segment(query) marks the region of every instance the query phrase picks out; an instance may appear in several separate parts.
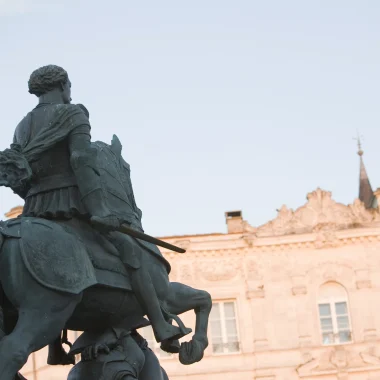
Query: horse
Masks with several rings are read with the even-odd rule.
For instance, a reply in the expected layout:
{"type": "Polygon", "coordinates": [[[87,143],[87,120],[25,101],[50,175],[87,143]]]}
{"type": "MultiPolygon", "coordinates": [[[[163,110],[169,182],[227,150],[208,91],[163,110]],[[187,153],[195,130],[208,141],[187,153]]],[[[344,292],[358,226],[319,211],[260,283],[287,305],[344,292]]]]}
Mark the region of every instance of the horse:
{"type": "MultiPolygon", "coordinates": [[[[122,264],[115,248],[98,232],[85,221],[77,219],[54,221],[38,218],[20,217],[0,224],[0,311],[3,315],[3,333],[0,332],[0,380],[13,380],[28,358],[30,354],[52,343],[65,329],[78,331],[103,330],[110,326],[117,326],[128,320],[142,319],[145,315],[131,288],[127,270],[122,264]]],[[[180,325],[180,320],[174,317],[190,310],[194,310],[196,315],[195,331],[190,341],[181,343],[179,350],[179,359],[182,364],[188,365],[201,360],[208,345],[207,332],[209,316],[213,304],[209,292],[192,288],[181,283],[169,281],[168,268],[163,258],[145,249],[140,263],[147,266],[158,297],[162,302],[163,311],[180,325]]]]}

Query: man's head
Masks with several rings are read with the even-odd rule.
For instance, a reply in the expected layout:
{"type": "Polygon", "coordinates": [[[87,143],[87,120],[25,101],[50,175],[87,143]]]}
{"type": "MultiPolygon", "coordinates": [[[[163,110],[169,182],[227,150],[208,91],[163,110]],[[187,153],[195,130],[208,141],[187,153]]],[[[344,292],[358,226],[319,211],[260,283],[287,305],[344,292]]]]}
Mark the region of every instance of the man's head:
{"type": "Polygon", "coordinates": [[[58,66],[54,65],[48,65],[40,68],[36,70],[32,73],[28,82],[29,89],[29,93],[33,94],[39,97],[53,91],[58,91],[61,93],[62,97],[64,103],[67,104],[71,102],[71,83],[69,79],[66,71],[62,68],[58,66]]]}

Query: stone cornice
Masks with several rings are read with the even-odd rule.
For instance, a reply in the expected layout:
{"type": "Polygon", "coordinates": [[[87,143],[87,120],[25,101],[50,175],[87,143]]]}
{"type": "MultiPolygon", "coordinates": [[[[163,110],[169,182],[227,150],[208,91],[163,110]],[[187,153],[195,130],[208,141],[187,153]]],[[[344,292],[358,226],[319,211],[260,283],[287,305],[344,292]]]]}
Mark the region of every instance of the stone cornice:
{"type": "MultiPolygon", "coordinates": [[[[380,227],[368,227],[366,228],[356,228],[337,231],[329,230],[306,234],[293,235],[289,235],[278,237],[254,237],[250,235],[234,235],[229,239],[222,239],[218,240],[214,238],[210,241],[201,242],[186,241],[186,246],[187,252],[193,256],[235,255],[251,252],[262,252],[298,250],[314,250],[332,248],[351,245],[364,244],[371,245],[380,243],[380,227]]],[[[163,250],[164,254],[170,257],[179,257],[182,255],[163,250]]],[[[180,241],[173,239],[165,239],[167,241],[181,246],[180,241]]]]}

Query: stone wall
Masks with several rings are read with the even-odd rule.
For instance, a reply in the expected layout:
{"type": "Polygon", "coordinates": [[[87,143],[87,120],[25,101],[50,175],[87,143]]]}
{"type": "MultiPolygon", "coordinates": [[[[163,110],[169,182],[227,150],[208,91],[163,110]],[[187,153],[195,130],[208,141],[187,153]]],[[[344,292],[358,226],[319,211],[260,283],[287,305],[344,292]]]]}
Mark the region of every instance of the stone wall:
{"type": "MultiPolygon", "coordinates": [[[[355,201],[353,205],[345,206],[332,201],[330,193],[319,189],[308,195],[308,203],[295,211],[282,207],[276,219],[256,229],[242,219],[237,233],[168,237],[163,239],[187,249],[186,255],[163,251],[173,268],[170,278],[210,292],[215,303],[222,302],[234,304],[236,326],[239,344],[238,352],[213,353],[213,337],[210,329],[210,345],[203,360],[192,366],[182,366],[175,355],[160,359],[171,380],[267,380],[318,379],[380,380],[380,347],[379,343],[380,315],[377,311],[380,298],[380,234],[379,215],[377,210],[366,210],[360,201],[355,201]],[[336,325],[348,323],[346,331],[339,329],[322,337],[319,309],[322,304],[337,308],[331,318],[336,325]],[[344,316],[338,314],[338,304],[348,308],[344,316]]],[[[28,363],[24,370],[30,380],[52,380],[64,378],[65,368],[45,368],[46,349],[34,356],[37,377],[33,378],[33,357],[28,363]]],[[[194,313],[187,313],[183,318],[185,323],[194,327],[194,313]]]]}

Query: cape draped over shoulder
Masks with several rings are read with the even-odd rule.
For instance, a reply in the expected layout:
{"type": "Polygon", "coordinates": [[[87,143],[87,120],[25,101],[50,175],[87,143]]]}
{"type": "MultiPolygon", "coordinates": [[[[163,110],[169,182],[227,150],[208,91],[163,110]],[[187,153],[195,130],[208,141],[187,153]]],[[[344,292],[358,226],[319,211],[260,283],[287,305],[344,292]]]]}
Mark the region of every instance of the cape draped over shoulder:
{"type": "Polygon", "coordinates": [[[56,108],[54,117],[49,124],[44,126],[40,130],[30,142],[28,142],[26,146],[22,148],[22,152],[28,162],[32,162],[38,159],[41,153],[49,149],[59,142],[66,138],[73,130],[80,126],[86,125],[90,125],[87,117],[78,105],[66,105],[60,104],[53,106],[56,108]]]}
{"type": "MultiPolygon", "coordinates": [[[[23,198],[26,196],[28,186],[32,177],[32,171],[29,164],[39,159],[41,154],[69,136],[71,132],[78,127],[86,125],[90,127],[89,120],[81,108],[77,105],[67,104],[57,104],[51,106],[55,108],[53,115],[48,124],[44,125],[32,139],[23,146],[17,142],[12,144],[11,148],[0,152],[0,185],[12,188],[12,190],[23,198]]],[[[31,117],[31,112],[24,118],[24,120],[31,117]]]]}

